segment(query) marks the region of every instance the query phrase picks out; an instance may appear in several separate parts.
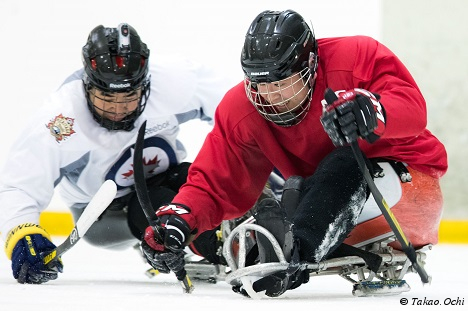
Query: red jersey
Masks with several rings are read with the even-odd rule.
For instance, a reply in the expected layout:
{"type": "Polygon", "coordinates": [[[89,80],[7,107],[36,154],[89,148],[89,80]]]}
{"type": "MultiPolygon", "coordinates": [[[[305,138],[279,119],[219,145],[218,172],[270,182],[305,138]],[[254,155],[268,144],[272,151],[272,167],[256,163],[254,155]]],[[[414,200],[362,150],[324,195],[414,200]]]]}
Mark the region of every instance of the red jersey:
{"type": "Polygon", "coordinates": [[[313,174],[321,160],[335,148],[320,122],[322,111],[321,101],[327,86],[335,91],[362,88],[381,95],[380,101],[386,112],[386,129],[381,138],[372,144],[360,139],[358,143],[368,158],[380,157],[404,162],[414,169],[434,177],[440,177],[447,171],[447,156],[443,144],[426,129],[426,103],[415,81],[400,60],[385,46],[369,37],[358,36],[354,37],[328,38],[318,40],[319,62],[310,110],[304,120],[296,126],[281,127],[263,118],[256,110],[245,94],[244,83],[240,83],[228,91],[216,110],[214,128],[208,135],[198,155],[191,166],[187,182],[172,201],[190,206],[199,232],[214,228],[224,220],[241,216],[253,206],[274,167],[278,169],[285,178],[295,175],[307,177],[313,174]]]}

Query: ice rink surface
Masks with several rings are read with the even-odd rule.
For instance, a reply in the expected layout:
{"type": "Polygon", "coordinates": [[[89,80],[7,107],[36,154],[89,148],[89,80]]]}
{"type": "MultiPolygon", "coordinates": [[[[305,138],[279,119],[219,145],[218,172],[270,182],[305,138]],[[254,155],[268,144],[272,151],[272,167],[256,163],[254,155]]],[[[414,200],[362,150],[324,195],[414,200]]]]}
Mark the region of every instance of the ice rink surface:
{"type": "MultiPolygon", "coordinates": [[[[4,255],[0,255],[0,310],[45,310],[49,311],[62,310],[68,311],[77,310],[116,310],[152,310],[156,311],[165,310],[205,311],[210,310],[226,311],[269,310],[293,311],[360,310],[429,310],[468,310],[468,271],[466,261],[468,257],[468,245],[437,245],[427,252],[426,269],[433,278],[432,285],[423,286],[417,274],[408,274],[405,278],[411,287],[411,291],[396,296],[374,297],[355,297],[351,294],[352,284],[338,276],[324,276],[311,278],[310,282],[278,298],[259,300],[253,300],[234,293],[225,281],[213,284],[194,282],[195,288],[193,294],[184,294],[174,275],[159,275],[151,279],[144,274],[148,266],[142,261],[135,250],[117,251],[104,250],[92,246],[81,240],[76,246],[63,255],[64,273],[56,280],[40,285],[28,285],[18,284],[11,275],[10,263],[4,255]],[[440,304],[436,307],[422,304],[436,301],[440,304]],[[401,299],[407,299],[407,305],[401,305],[401,299]],[[457,305],[444,305],[449,302],[457,305]]],[[[62,241],[58,238],[53,240],[58,244],[62,241]]]]}

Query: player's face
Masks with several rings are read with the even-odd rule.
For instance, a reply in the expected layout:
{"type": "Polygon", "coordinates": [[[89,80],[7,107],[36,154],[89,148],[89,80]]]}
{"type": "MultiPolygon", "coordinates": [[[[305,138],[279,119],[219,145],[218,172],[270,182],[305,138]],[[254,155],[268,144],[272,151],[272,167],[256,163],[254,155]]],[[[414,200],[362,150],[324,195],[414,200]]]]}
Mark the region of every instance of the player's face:
{"type": "Polygon", "coordinates": [[[300,73],[296,73],[285,79],[270,83],[261,83],[257,84],[258,94],[274,108],[279,113],[290,111],[292,111],[303,103],[307,99],[309,92],[309,83],[305,82],[300,73]]]}
{"type": "Polygon", "coordinates": [[[93,88],[90,92],[89,97],[94,106],[95,110],[101,117],[114,121],[120,121],[133,112],[137,109],[141,96],[141,88],[130,92],[115,93],[110,93],[106,92],[93,88]]]}

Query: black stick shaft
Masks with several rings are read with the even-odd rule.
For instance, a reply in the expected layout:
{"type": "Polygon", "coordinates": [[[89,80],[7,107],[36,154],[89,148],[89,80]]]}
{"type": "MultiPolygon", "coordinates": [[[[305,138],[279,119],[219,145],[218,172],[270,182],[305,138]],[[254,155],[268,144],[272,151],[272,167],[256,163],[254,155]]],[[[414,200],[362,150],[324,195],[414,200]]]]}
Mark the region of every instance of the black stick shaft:
{"type": "MultiPolygon", "coordinates": [[[[403,250],[411,262],[413,267],[419,275],[423,283],[430,283],[431,278],[422,266],[418,262],[416,252],[414,248],[405,235],[393,213],[391,211],[382,195],[375,184],[374,181],[369,172],[360,148],[358,142],[356,140],[350,144],[355,158],[362,172],[370,190],[378,206],[387,222],[394,233],[403,250]]],[[[325,93],[325,100],[328,105],[332,105],[338,98],[334,92],[329,87],[325,93]]]]}
{"type": "MultiPolygon", "coordinates": [[[[144,175],[143,158],[144,138],[146,127],[146,121],[144,121],[139,130],[135,145],[134,156],[134,168],[135,188],[139,202],[151,227],[155,230],[155,237],[162,245],[164,242],[164,231],[161,225],[161,221],[157,216],[153,207],[148,193],[145,176],[144,175]]],[[[184,268],[174,272],[180,282],[185,293],[191,293],[194,288],[191,281],[188,276],[184,268]]]]}
{"type": "Polygon", "coordinates": [[[144,140],[144,136],[146,128],[146,120],[141,126],[139,130],[135,146],[134,155],[134,166],[135,188],[137,195],[139,201],[142,207],[142,209],[150,225],[155,228],[162,242],[164,238],[162,235],[163,232],[160,220],[156,215],[151,203],[148,193],[145,176],[144,175],[143,158],[144,140]]]}
{"type": "Polygon", "coordinates": [[[411,262],[413,266],[419,275],[423,283],[430,283],[431,278],[430,277],[422,266],[418,263],[415,249],[406,237],[397,220],[380,192],[374,182],[369,172],[357,141],[353,141],[351,145],[352,150],[372,194],[377,204],[390,227],[394,233],[403,250],[411,262]]]}

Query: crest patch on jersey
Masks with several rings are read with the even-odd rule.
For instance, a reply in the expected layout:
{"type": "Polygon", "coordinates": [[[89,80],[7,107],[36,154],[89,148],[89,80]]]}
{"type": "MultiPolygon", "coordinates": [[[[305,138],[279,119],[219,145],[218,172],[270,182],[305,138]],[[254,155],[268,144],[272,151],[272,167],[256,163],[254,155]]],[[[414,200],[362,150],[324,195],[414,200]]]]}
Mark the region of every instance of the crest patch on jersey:
{"type": "Polygon", "coordinates": [[[56,142],[60,143],[68,139],[71,135],[75,133],[74,129],[73,131],[74,120],[73,118],[65,117],[61,114],[57,116],[49,122],[46,126],[49,130],[50,134],[55,138],[56,142]]]}

